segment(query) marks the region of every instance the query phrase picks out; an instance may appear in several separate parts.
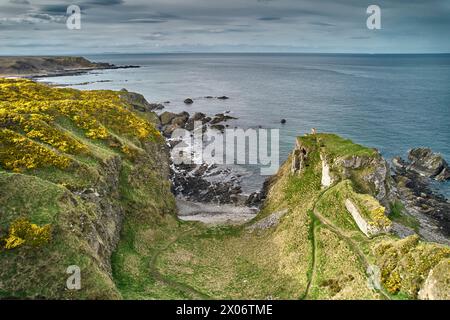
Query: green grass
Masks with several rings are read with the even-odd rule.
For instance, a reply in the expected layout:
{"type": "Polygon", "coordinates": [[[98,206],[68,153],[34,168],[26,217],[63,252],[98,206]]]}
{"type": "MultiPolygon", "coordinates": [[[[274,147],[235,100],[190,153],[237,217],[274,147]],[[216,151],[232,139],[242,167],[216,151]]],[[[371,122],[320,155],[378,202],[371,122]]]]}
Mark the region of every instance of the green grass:
{"type": "Polygon", "coordinates": [[[418,220],[412,216],[409,215],[404,212],[405,209],[403,204],[399,201],[395,201],[390,203],[390,213],[389,218],[394,221],[406,226],[412,229],[417,232],[419,231],[420,224],[418,220]]]}
{"type": "Polygon", "coordinates": [[[329,155],[333,158],[342,157],[360,156],[361,157],[372,157],[378,155],[375,149],[370,148],[357,144],[353,143],[351,140],[343,138],[337,135],[325,133],[321,133],[316,135],[319,142],[320,147],[329,155]]]}

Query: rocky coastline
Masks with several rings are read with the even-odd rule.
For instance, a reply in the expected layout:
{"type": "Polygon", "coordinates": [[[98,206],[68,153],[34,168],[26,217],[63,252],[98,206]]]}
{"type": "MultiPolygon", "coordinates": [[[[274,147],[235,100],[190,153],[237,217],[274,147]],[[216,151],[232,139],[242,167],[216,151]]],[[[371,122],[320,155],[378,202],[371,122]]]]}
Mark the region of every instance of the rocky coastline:
{"type": "MultiPolygon", "coordinates": [[[[417,233],[427,240],[446,244],[450,244],[450,204],[448,200],[432,188],[431,182],[438,183],[450,179],[448,163],[439,155],[426,148],[416,148],[409,151],[408,162],[396,156],[390,164],[383,159],[377,166],[378,170],[373,175],[366,177],[378,187],[378,198],[386,208],[388,214],[394,214],[395,209],[393,204],[401,202],[400,214],[411,218],[417,224],[415,228],[395,222],[391,231],[402,238],[417,233]]],[[[230,206],[257,211],[263,204],[270,181],[270,177],[260,190],[245,194],[242,189],[243,178],[239,172],[228,166],[204,163],[200,164],[176,164],[172,163],[170,179],[172,183],[172,191],[180,203],[179,208],[186,208],[187,202],[190,209],[185,212],[181,210],[180,216],[192,214],[192,207],[197,208],[197,214],[201,215],[211,205],[217,208],[221,206],[230,206]],[[199,206],[204,209],[198,211],[199,206]]],[[[226,128],[234,127],[233,120],[238,119],[231,115],[229,111],[213,115],[207,115],[201,112],[190,113],[186,111],[175,113],[163,110],[168,103],[148,103],[142,95],[127,92],[128,100],[133,106],[133,101],[138,101],[134,105],[137,110],[157,112],[159,124],[158,128],[166,140],[170,152],[178,144],[183,143],[182,139],[172,139],[172,133],[177,129],[185,129],[193,135],[195,122],[200,122],[202,126],[201,131],[214,130],[223,133],[226,128]]],[[[341,165],[347,170],[363,167],[367,164],[357,158],[344,161],[341,165]]],[[[212,99],[229,100],[227,96],[219,97],[207,96],[206,99],[212,99]]],[[[188,105],[194,103],[194,99],[186,98],[184,102],[188,105]]],[[[221,210],[230,213],[230,210],[221,210]]]]}
{"type": "Polygon", "coordinates": [[[434,153],[430,148],[413,148],[408,153],[408,160],[404,160],[400,157],[393,158],[392,163],[394,184],[396,191],[396,195],[403,205],[405,213],[411,216],[418,221],[420,226],[419,233],[428,240],[449,244],[450,234],[450,204],[447,198],[433,189],[431,184],[446,181],[450,179],[449,168],[447,163],[440,154],[434,153]]]}
{"type": "MultiPolygon", "coordinates": [[[[242,175],[230,166],[204,163],[200,164],[171,164],[171,173],[172,189],[175,195],[180,199],[197,203],[203,203],[219,205],[232,205],[244,207],[256,208],[260,206],[264,198],[262,190],[253,192],[249,194],[245,194],[242,189],[242,175]]],[[[197,112],[190,115],[186,110],[178,114],[166,111],[159,115],[160,124],[159,129],[166,139],[170,151],[176,146],[183,142],[182,138],[177,139],[172,137],[172,133],[177,129],[184,129],[192,134],[197,128],[194,127],[194,123],[201,123],[201,130],[204,132],[211,130],[221,133],[230,126],[229,121],[237,119],[227,111],[210,116],[200,112],[197,112]]],[[[225,100],[221,96],[216,99],[225,100]]]]}

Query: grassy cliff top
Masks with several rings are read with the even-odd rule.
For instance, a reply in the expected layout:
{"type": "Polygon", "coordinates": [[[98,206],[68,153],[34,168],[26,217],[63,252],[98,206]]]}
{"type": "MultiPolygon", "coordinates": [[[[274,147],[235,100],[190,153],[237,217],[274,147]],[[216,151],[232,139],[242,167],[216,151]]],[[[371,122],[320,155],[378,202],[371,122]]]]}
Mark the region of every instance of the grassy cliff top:
{"type": "Polygon", "coordinates": [[[349,139],[343,138],[335,134],[327,133],[318,133],[314,135],[306,135],[298,138],[300,145],[320,147],[325,153],[333,158],[343,158],[359,156],[360,157],[373,157],[378,155],[378,153],[375,149],[363,146],[355,143],[349,139]]]}

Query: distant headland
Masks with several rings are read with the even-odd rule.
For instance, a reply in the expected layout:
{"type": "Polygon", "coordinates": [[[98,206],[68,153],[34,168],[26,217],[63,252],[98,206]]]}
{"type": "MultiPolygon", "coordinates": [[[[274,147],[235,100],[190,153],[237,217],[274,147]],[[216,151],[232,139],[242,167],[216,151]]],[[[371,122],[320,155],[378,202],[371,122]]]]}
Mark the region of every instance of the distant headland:
{"type": "Polygon", "coordinates": [[[83,57],[69,56],[4,56],[0,58],[0,77],[22,77],[33,78],[51,76],[72,75],[81,74],[89,71],[103,69],[136,68],[139,66],[128,65],[126,66],[117,66],[113,64],[92,62],[83,57]]]}

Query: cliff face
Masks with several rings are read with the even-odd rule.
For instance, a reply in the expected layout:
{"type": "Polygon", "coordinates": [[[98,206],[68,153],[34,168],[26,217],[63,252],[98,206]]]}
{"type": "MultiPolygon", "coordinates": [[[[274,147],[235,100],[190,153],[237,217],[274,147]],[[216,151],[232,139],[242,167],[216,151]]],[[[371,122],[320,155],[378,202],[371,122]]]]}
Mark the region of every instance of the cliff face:
{"type": "Polygon", "coordinates": [[[135,111],[129,99],[124,99],[124,94],[106,91],[84,92],[68,89],[53,89],[27,80],[0,80],[0,213],[0,239],[6,239],[13,223],[19,218],[24,218],[37,225],[50,224],[52,231],[52,238],[49,243],[36,247],[26,243],[8,250],[1,240],[0,257],[0,297],[57,298],[118,298],[122,296],[115,282],[111,258],[122,238],[123,224],[129,224],[131,215],[140,215],[140,220],[131,222],[144,224],[147,216],[167,217],[172,220],[176,211],[173,197],[170,192],[168,153],[162,139],[151,121],[156,118],[152,113],[135,111]],[[66,289],[67,269],[72,264],[81,268],[81,289],[72,291],[66,289]]]}

